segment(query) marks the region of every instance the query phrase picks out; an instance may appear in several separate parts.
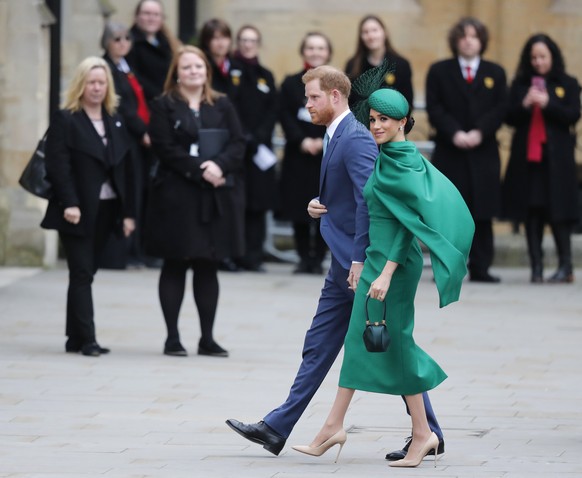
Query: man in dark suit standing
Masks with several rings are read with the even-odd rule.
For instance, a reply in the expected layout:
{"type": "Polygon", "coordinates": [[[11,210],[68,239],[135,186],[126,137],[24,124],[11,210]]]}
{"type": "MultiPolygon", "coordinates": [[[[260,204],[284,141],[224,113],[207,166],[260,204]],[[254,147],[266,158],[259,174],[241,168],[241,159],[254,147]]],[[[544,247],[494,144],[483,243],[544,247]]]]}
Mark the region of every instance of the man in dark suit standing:
{"type": "MultiPolygon", "coordinates": [[[[303,359],[287,400],[283,404],[266,415],[263,421],[253,424],[245,424],[231,418],[226,422],[232,429],[252,442],[260,444],[267,450],[276,455],[282,450],[289,435],[326,376],[343,345],[349,322],[356,288],[362,271],[368,240],[369,219],[367,207],[362,194],[365,183],[372,172],[378,149],[370,133],[354,116],[347,107],[351,86],[350,81],[344,73],[332,67],[324,65],[307,71],[302,79],[305,85],[306,105],[313,123],[326,126],[320,181],[320,196],[310,201],[307,211],[312,218],[321,220],[320,226],[321,234],[332,252],[332,260],[311,326],[306,334],[303,351],[303,359]]],[[[442,433],[435,418],[427,395],[425,394],[427,417],[432,430],[442,439],[442,433]]]]}
{"type": "Polygon", "coordinates": [[[503,121],[507,103],[507,89],[505,72],[500,65],[481,59],[488,42],[488,32],[484,24],[471,16],[461,19],[449,32],[449,46],[455,58],[436,62],[430,67],[426,82],[426,107],[430,123],[435,130],[435,146],[432,161],[458,188],[472,213],[476,228],[468,265],[471,281],[493,283],[500,282],[499,278],[488,273],[494,254],[494,240],[491,220],[500,212],[500,162],[496,133],[503,121]]]}

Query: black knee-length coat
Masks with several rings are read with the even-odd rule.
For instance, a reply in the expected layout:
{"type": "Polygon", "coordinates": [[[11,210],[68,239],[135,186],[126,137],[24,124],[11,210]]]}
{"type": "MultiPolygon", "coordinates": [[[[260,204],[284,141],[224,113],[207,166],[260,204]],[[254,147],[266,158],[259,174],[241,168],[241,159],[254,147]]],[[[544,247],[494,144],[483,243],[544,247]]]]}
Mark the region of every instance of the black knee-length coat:
{"type": "Polygon", "coordinates": [[[319,183],[322,154],[312,155],[301,151],[301,143],[306,138],[323,138],[327,127],[313,124],[306,109],[305,86],[301,79],[305,71],[284,78],[280,91],[280,122],[284,132],[286,141],[282,166],[280,196],[279,200],[281,217],[296,222],[309,222],[311,218],[307,213],[307,203],[319,194],[319,183]]]}
{"type": "MultiPolygon", "coordinates": [[[[548,200],[547,209],[550,221],[576,221],[578,217],[578,187],[576,173],[575,154],[576,136],[574,128],[581,115],[580,86],[577,79],[564,74],[554,78],[546,78],[546,86],[550,101],[542,111],[547,138],[543,151],[542,163],[546,163],[542,170],[547,174],[546,185],[548,200]]],[[[510,158],[503,185],[503,197],[504,215],[509,219],[522,222],[526,217],[529,196],[530,170],[526,156],[529,130],[531,119],[531,108],[524,108],[522,103],[531,83],[531,78],[515,79],[510,90],[509,108],[506,122],[515,129],[512,141],[510,158]]]]}
{"type": "Polygon", "coordinates": [[[159,160],[159,167],[151,185],[149,205],[146,214],[146,251],[153,256],[167,258],[204,258],[216,260],[226,257],[238,257],[244,252],[244,201],[240,201],[241,176],[243,168],[244,141],[236,111],[226,95],[219,98],[212,104],[202,103],[200,109],[200,123],[202,128],[214,128],[227,129],[230,133],[230,138],[225,148],[220,154],[212,158],[197,158],[190,155],[191,145],[198,143],[199,129],[195,116],[185,101],[164,95],[152,103],[149,131],[153,148],[159,160]],[[203,179],[200,164],[207,159],[211,159],[220,166],[224,174],[232,177],[235,186],[215,188],[203,179]]]}
{"type": "Polygon", "coordinates": [[[430,122],[435,131],[434,137],[435,147],[432,157],[432,163],[447,176],[460,191],[471,211],[475,220],[487,220],[499,215],[501,199],[500,160],[496,133],[504,119],[507,106],[507,87],[505,71],[499,65],[482,59],[473,81],[469,86],[463,76],[457,58],[436,62],[430,67],[426,81],[426,108],[430,122]],[[482,134],[482,143],[474,149],[466,150],[457,148],[453,143],[453,136],[458,131],[469,131],[477,128],[482,134]]]}

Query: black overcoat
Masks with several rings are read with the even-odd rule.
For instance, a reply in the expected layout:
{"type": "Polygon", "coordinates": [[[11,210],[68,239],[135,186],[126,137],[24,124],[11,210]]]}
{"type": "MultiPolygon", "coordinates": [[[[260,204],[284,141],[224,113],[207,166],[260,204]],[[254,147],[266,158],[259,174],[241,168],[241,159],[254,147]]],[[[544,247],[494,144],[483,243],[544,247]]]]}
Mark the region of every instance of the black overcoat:
{"type": "MultiPolygon", "coordinates": [[[[103,57],[108,64],[111,70],[116,94],[120,97],[118,112],[125,122],[125,125],[129,133],[139,142],[147,131],[147,126],[137,113],[138,107],[138,101],[135,93],[127,77],[127,74],[119,70],[111,58],[106,53],[103,57]]],[[[142,82],[138,79],[140,86],[142,82]]]]}
{"type": "Polygon", "coordinates": [[[156,35],[158,41],[158,45],[154,45],[148,41],[145,34],[135,25],[130,29],[133,41],[132,47],[126,58],[131,68],[136,74],[144,91],[145,97],[149,102],[161,94],[163,90],[163,86],[171,63],[173,54],[172,49],[168,40],[161,32],[156,35]]]}
{"type": "Polygon", "coordinates": [[[152,256],[167,258],[203,258],[217,260],[226,257],[238,257],[244,252],[244,202],[241,198],[241,178],[243,163],[244,141],[239,121],[232,103],[223,95],[212,104],[202,103],[200,109],[200,120],[202,128],[224,128],[229,130],[230,138],[225,148],[219,155],[212,158],[190,157],[191,144],[198,144],[198,127],[196,119],[187,102],[164,95],[152,103],[149,132],[154,150],[160,162],[156,176],[153,180],[146,217],[146,249],[152,256]],[[220,166],[225,175],[232,175],[235,182],[235,186],[215,188],[203,179],[200,164],[210,158],[220,166]]]}
{"type": "Polygon", "coordinates": [[[45,216],[40,226],[47,229],[55,229],[64,233],[82,236],[94,234],[101,188],[104,182],[110,180],[121,204],[116,226],[116,233],[122,234],[122,219],[128,217],[135,218],[134,201],[135,188],[132,167],[131,149],[120,115],[109,116],[104,109],[102,115],[105,125],[108,142],[107,148],[89,118],[83,110],[72,112],[68,110],[60,110],[53,116],[49,128],[45,150],[47,175],[54,189],[54,197],[50,199],[45,216]],[[63,218],[64,208],[78,206],[81,212],[81,218],[79,224],[71,224],[63,218]]]}
{"type": "Polygon", "coordinates": [[[322,154],[312,155],[305,153],[301,150],[301,143],[306,138],[323,138],[327,127],[313,124],[306,109],[305,86],[301,79],[305,72],[305,70],[284,79],[280,89],[280,122],[284,132],[286,141],[282,166],[280,196],[280,213],[283,218],[296,222],[309,222],[310,218],[307,213],[307,205],[310,200],[319,195],[319,183],[322,154]]]}
{"type": "MultiPolygon", "coordinates": [[[[547,175],[547,187],[549,203],[547,205],[550,221],[576,221],[578,217],[578,187],[576,175],[575,151],[576,137],[574,127],[581,115],[580,86],[577,79],[564,74],[554,78],[546,78],[546,86],[549,97],[548,105],[542,110],[547,138],[543,151],[543,170],[547,175]]],[[[515,128],[511,148],[511,153],[503,184],[504,213],[507,218],[517,221],[523,221],[526,217],[529,193],[529,164],[526,157],[529,128],[531,120],[531,108],[524,108],[522,103],[531,83],[530,78],[513,81],[510,91],[509,107],[506,122],[515,128]]]]}
{"type": "MultiPolygon", "coordinates": [[[[407,59],[398,55],[386,55],[387,62],[394,68],[393,72],[386,75],[384,86],[396,89],[407,99],[412,109],[414,99],[412,81],[412,72],[410,64],[407,59]]],[[[352,73],[354,69],[355,59],[351,58],[346,64],[345,71],[352,82],[357,77],[352,73]]],[[[361,74],[375,67],[365,58],[362,68],[361,74]]]]}
{"type": "Polygon", "coordinates": [[[275,200],[276,190],[276,166],[263,171],[254,163],[253,158],[260,143],[272,148],[272,136],[278,114],[276,85],[272,73],[260,64],[248,64],[241,61],[240,66],[242,72],[239,85],[234,99],[234,103],[240,118],[246,142],[245,161],[245,172],[246,206],[248,210],[261,211],[272,209],[275,200]]]}
{"type": "Polygon", "coordinates": [[[426,108],[430,122],[435,131],[434,137],[435,147],[432,157],[433,164],[445,174],[460,191],[476,220],[488,220],[499,214],[501,198],[499,149],[496,134],[504,119],[507,105],[507,88],[505,72],[499,65],[485,60],[481,60],[473,82],[469,85],[463,77],[458,60],[454,58],[435,63],[430,67],[426,81],[426,108]],[[476,148],[469,150],[459,149],[453,143],[453,136],[458,131],[467,131],[478,129],[482,135],[482,143],[476,148]]]}

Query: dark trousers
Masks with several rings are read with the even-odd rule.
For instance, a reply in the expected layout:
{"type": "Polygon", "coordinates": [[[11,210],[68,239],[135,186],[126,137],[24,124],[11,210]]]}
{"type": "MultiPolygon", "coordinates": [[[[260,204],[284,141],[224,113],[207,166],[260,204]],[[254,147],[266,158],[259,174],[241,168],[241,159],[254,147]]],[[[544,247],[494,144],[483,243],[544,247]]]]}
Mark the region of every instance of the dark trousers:
{"type": "MultiPolygon", "coordinates": [[[[331,267],[326,278],[319,301],[317,310],[310,327],[306,334],[302,355],[303,359],[286,401],[280,406],[269,413],[264,419],[265,423],[286,439],[305,410],[326,376],[338,355],[344,342],[350,320],[354,297],[354,292],[348,288],[347,278],[349,273],[332,255],[331,267]]],[[[425,392],[424,397],[427,416],[431,429],[442,439],[442,433],[435,416],[427,394],[425,392]]]]}
{"type": "Polygon", "coordinates": [[[245,255],[241,262],[244,267],[252,269],[258,267],[263,263],[264,257],[263,247],[266,236],[266,210],[257,211],[253,210],[246,210],[245,215],[245,236],[246,248],[245,255]]]}
{"type": "Polygon", "coordinates": [[[494,254],[494,240],[492,224],[492,220],[480,220],[475,222],[475,232],[472,245],[469,256],[469,263],[468,267],[470,274],[476,274],[480,275],[487,274],[493,262],[494,254]]]}
{"type": "Polygon", "coordinates": [[[295,246],[300,259],[304,264],[312,266],[320,266],[325,257],[327,246],[320,232],[318,223],[314,221],[308,222],[293,222],[295,246]]]}
{"type": "Polygon", "coordinates": [[[95,342],[96,338],[94,320],[94,311],[92,295],[92,283],[98,267],[98,261],[108,237],[115,228],[120,203],[116,200],[101,200],[95,226],[95,231],[93,235],[79,236],[63,233],[59,234],[66,256],[69,272],[69,281],[67,297],[66,328],[66,334],[69,338],[82,344],[95,342]]]}

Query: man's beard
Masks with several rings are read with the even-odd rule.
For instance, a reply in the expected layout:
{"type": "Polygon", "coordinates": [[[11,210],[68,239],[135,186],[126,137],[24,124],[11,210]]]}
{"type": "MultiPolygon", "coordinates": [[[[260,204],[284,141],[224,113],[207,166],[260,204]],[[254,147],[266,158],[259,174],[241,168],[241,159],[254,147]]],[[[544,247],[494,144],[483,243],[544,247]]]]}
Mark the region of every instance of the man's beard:
{"type": "Polygon", "coordinates": [[[317,113],[317,122],[314,120],[312,120],[313,124],[322,125],[328,125],[332,122],[334,114],[334,111],[331,105],[326,105],[328,106],[321,110],[317,113]]]}

